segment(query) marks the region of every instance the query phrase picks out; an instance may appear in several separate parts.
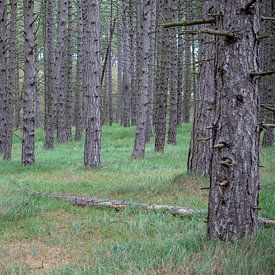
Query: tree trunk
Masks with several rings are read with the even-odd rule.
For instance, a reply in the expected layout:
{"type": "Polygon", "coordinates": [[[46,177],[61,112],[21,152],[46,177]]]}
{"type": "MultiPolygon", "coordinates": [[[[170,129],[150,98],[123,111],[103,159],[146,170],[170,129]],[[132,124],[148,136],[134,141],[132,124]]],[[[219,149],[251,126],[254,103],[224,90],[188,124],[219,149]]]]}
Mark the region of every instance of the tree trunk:
{"type": "Polygon", "coordinates": [[[129,23],[128,6],[124,4],[124,1],[123,4],[123,34],[122,32],[123,38],[123,55],[124,53],[123,60],[123,66],[122,87],[122,123],[124,127],[128,127],[130,126],[131,118],[131,90],[130,92],[131,85],[130,64],[130,56],[131,54],[129,48],[130,50],[129,28],[129,23]]]}
{"type": "Polygon", "coordinates": [[[76,126],[75,135],[75,139],[76,141],[81,140],[84,126],[83,108],[84,98],[83,99],[84,93],[84,76],[85,72],[84,61],[85,63],[84,57],[85,59],[84,50],[84,33],[83,10],[83,0],[79,0],[77,3],[77,18],[78,16],[77,23],[78,32],[77,43],[77,82],[75,94],[75,122],[76,126]]]}
{"type": "Polygon", "coordinates": [[[259,71],[257,59],[258,55],[258,48],[257,37],[260,27],[259,1],[230,1],[222,0],[215,2],[214,14],[224,13],[222,17],[216,17],[216,29],[229,31],[238,30],[233,37],[217,36],[215,67],[215,90],[217,94],[215,109],[215,115],[213,135],[213,153],[210,166],[210,189],[208,219],[208,234],[211,239],[220,239],[226,241],[237,239],[258,232],[259,158],[260,103],[257,78],[251,76],[251,72],[259,71]]]}
{"type": "Polygon", "coordinates": [[[25,49],[25,56],[24,79],[24,88],[23,113],[23,130],[22,153],[22,165],[29,165],[35,163],[35,150],[34,146],[35,140],[35,115],[34,104],[36,89],[36,84],[35,60],[35,48],[34,25],[35,20],[34,11],[34,0],[30,0],[28,1],[24,1],[24,23],[25,43],[24,47],[25,49]]]}
{"type": "Polygon", "coordinates": [[[65,40],[66,42],[66,50],[67,54],[65,58],[66,58],[66,66],[65,70],[66,74],[66,114],[65,118],[66,122],[65,128],[66,134],[66,140],[71,142],[72,138],[72,107],[73,103],[72,86],[72,64],[73,46],[72,42],[73,28],[72,7],[72,1],[68,0],[68,18],[67,35],[65,40]]]}
{"type": "Polygon", "coordinates": [[[60,0],[58,16],[58,27],[57,34],[56,53],[55,60],[54,77],[55,81],[54,88],[57,95],[58,100],[57,105],[57,137],[58,143],[64,143],[67,141],[66,130],[66,85],[67,81],[66,74],[66,66],[65,57],[67,52],[65,45],[65,34],[68,17],[68,0],[60,0]]]}
{"type": "Polygon", "coordinates": [[[138,112],[136,133],[134,146],[133,153],[133,157],[138,158],[143,158],[145,153],[146,133],[146,129],[148,106],[148,99],[149,101],[148,93],[149,75],[149,71],[150,39],[150,30],[151,18],[154,4],[154,0],[148,0],[144,1],[138,5],[140,21],[141,25],[140,26],[141,30],[140,34],[139,51],[141,56],[139,60],[137,60],[137,66],[141,67],[139,82],[140,91],[139,100],[139,105],[138,112]]]}
{"type": "MultiPolygon", "coordinates": [[[[158,36],[158,42],[159,62],[157,82],[156,91],[157,91],[156,98],[156,129],[155,152],[163,152],[165,145],[166,123],[167,104],[169,69],[167,65],[169,57],[168,55],[170,43],[169,38],[169,30],[162,27],[158,27],[160,28],[158,36]]],[[[168,21],[169,21],[169,8],[165,0],[161,0],[159,4],[159,10],[160,16],[158,21],[159,25],[168,21]]]]}
{"type": "MultiPolygon", "coordinates": [[[[274,48],[275,38],[275,20],[266,20],[263,24],[263,35],[270,35],[269,39],[264,39],[261,49],[261,71],[271,71],[275,66],[275,52],[274,48]]],[[[261,83],[260,88],[261,88],[262,104],[268,104],[275,105],[275,75],[273,75],[264,77],[261,79],[261,83]]],[[[265,128],[264,132],[262,144],[265,147],[272,146],[274,142],[274,128],[265,128]]],[[[264,15],[268,17],[275,17],[275,4],[273,0],[268,0],[263,2],[264,6],[264,15]]],[[[275,112],[262,108],[261,112],[262,114],[262,118],[264,123],[275,123],[275,112]]]]}
{"type": "MultiPolygon", "coordinates": [[[[191,73],[192,75],[191,68],[191,45],[190,38],[189,36],[185,36],[184,45],[185,60],[184,61],[184,84],[183,105],[183,122],[187,124],[190,120],[190,114],[191,102],[190,104],[191,98],[191,73]]],[[[190,16],[191,2],[191,0],[187,0],[186,3],[186,14],[185,12],[186,21],[189,21],[191,17],[190,16]]]]}
{"type": "Polygon", "coordinates": [[[154,95],[155,73],[155,60],[156,38],[156,9],[157,5],[156,1],[153,1],[152,6],[151,16],[150,31],[150,41],[149,62],[148,83],[148,105],[146,119],[146,131],[145,138],[146,142],[150,142],[151,139],[153,135],[153,113],[154,95]]]}
{"type": "Polygon", "coordinates": [[[11,159],[13,132],[14,105],[14,96],[16,92],[17,86],[18,77],[17,72],[18,74],[17,67],[17,41],[16,36],[17,34],[16,29],[17,23],[16,25],[17,17],[17,1],[11,0],[10,3],[10,28],[7,34],[9,36],[8,41],[8,45],[9,49],[7,53],[7,81],[8,79],[4,102],[5,118],[4,131],[5,129],[5,139],[3,151],[3,156],[4,160],[9,160],[11,159]]]}
{"type": "MultiPolygon", "coordinates": [[[[177,141],[177,124],[178,116],[177,118],[178,90],[178,61],[179,57],[177,55],[177,32],[176,28],[170,28],[170,41],[171,45],[170,56],[170,88],[171,86],[170,95],[170,104],[169,121],[168,140],[168,144],[176,145],[177,141]]],[[[177,1],[175,0],[169,0],[170,8],[170,12],[171,14],[170,21],[173,22],[177,20],[177,11],[176,13],[177,1]]]]}
{"type": "Polygon", "coordinates": [[[8,43],[8,32],[7,28],[8,24],[7,19],[7,15],[8,13],[6,0],[0,0],[0,38],[1,36],[0,43],[0,84],[1,82],[0,89],[0,154],[4,153],[5,139],[5,101],[6,93],[8,93],[8,75],[7,64],[8,48],[9,50],[8,43]]]}
{"type": "Polygon", "coordinates": [[[100,90],[100,61],[99,52],[100,48],[99,45],[100,25],[99,4],[99,0],[86,0],[87,10],[87,30],[86,28],[88,45],[87,51],[88,53],[87,59],[88,61],[87,65],[88,77],[87,102],[87,115],[86,136],[84,154],[84,162],[87,167],[99,166],[101,161],[101,130],[100,107],[100,100],[99,96],[100,90]]]}
{"type": "Polygon", "coordinates": [[[56,79],[54,79],[54,65],[55,61],[54,44],[54,0],[45,0],[45,43],[44,47],[45,51],[45,61],[44,59],[45,72],[44,76],[45,82],[45,136],[44,149],[52,149],[54,146],[54,135],[56,124],[56,90],[54,89],[56,84],[56,79]]]}
{"type": "Polygon", "coordinates": [[[113,0],[111,0],[110,7],[110,14],[109,33],[109,44],[110,50],[108,55],[108,59],[107,81],[108,101],[108,118],[109,126],[112,126],[113,122],[113,94],[112,75],[112,48],[113,28],[113,24],[115,24],[115,22],[113,22],[113,0]]]}
{"type": "MultiPolygon", "coordinates": [[[[177,102],[177,125],[180,125],[182,121],[183,113],[183,77],[184,61],[183,63],[184,57],[184,43],[183,36],[178,36],[178,45],[177,49],[178,61],[178,66],[177,64],[178,70],[178,78],[177,76],[178,82],[177,87],[178,89],[177,102]]],[[[183,19],[183,5],[182,0],[178,0],[178,21],[184,20],[183,19]]]]}
{"type": "MultiPolygon", "coordinates": [[[[188,159],[188,171],[189,171],[198,175],[203,176],[209,175],[209,168],[212,151],[212,129],[211,129],[214,117],[215,90],[214,81],[215,74],[214,60],[212,60],[215,56],[215,38],[210,35],[202,35],[200,43],[200,57],[201,63],[199,63],[199,70],[198,83],[194,97],[194,108],[193,127],[188,159]]],[[[206,19],[213,6],[211,1],[204,1],[203,16],[206,19]]],[[[207,25],[210,29],[211,26],[207,25]]]]}

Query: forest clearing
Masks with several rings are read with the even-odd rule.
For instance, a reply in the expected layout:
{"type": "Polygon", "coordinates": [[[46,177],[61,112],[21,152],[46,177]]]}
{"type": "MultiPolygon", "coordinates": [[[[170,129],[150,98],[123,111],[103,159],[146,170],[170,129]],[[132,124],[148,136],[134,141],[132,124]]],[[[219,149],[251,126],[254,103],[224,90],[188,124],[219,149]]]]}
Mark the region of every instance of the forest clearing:
{"type": "MultiPolygon", "coordinates": [[[[83,152],[83,143],[77,142],[57,146],[54,151],[44,151],[43,146],[44,134],[39,130],[37,134],[37,165],[23,168],[20,164],[20,140],[15,139],[13,160],[8,163],[0,161],[0,209],[1,214],[0,245],[0,269],[2,274],[25,274],[47,272],[58,274],[208,274],[232,274],[232,270],[238,274],[272,274],[274,270],[274,228],[261,227],[258,235],[228,244],[208,240],[206,236],[206,215],[199,214],[182,218],[171,214],[147,211],[134,208],[129,208],[119,211],[112,209],[82,208],[63,201],[31,196],[29,192],[40,192],[92,196],[109,199],[117,199],[158,204],[171,204],[199,209],[208,207],[208,190],[201,190],[208,185],[208,179],[189,175],[181,164],[187,161],[188,146],[191,130],[191,123],[178,128],[178,146],[168,145],[164,154],[155,154],[152,142],[148,146],[146,157],[142,160],[135,160],[130,157],[134,127],[125,129],[118,125],[103,127],[103,160],[102,167],[95,170],[84,169],[82,164],[83,152]]],[[[266,165],[261,171],[260,215],[264,217],[271,218],[275,216],[275,190],[274,186],[275,168],[275,147],[261,149],[261,163],[266,165]]]]}

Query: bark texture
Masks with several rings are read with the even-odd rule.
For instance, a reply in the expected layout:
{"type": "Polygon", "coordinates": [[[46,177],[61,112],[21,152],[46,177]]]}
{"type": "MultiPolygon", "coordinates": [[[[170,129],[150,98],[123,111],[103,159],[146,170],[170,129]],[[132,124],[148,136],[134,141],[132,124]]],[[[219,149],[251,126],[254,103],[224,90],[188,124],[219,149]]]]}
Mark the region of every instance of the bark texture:
{"type": "MultiPolygon", "coordinates": [[[[261,71],[271,71],[275,66],[275,51],[274,47],[275,39],[275,20],[265,20],[263,23],[263,35],[269,35],[269,37],[263,40],[262,44],[260,57],[261,59],[261,71]]],[[[261,103],[266,104],[275,105],[275,74],[263,77],[260,84],[261,92],[261,103]]],[[[274,128],[269,127],[264,130],[262,145],[265,147],[272,146],[274,142],[274,128]]],[[[263,8],[263,12],[266,17],[275,17],[275,4],[273,0],[268,0],[262,2],[263,8]]],[[[263,123],[271,124],[275,122],[275,113],[262,107],[262,117],[263,123]]]]}
{"type": "Polygon", "coordinates": [[[216,18],[216,29],[230,31],[235,30],[234,38],[218,36],[216,47],[217,56],[215,63],[215,87],[217,94],[214,123],[216,127],[213,132],[213,153],[210,166],[210,189],[208,219],[208,234],[211,239],[220,239],[226,241],[237,239],[258,232],[259,158],[260,103],[257,78],[251,76],[251,72],[259,71],[258,60],[258,44],[257,37],[260,27],[259,1],[254,1],[248,8],[248,4],[252,1],[221,1],[215,2],[215,13],[223,12],[223,16],[216,18]]]}
{"type": "Polygon", "coordinates": [[[54,146],[54,135],[56,124],[56,94],[54,88],[55,83],[54,80],[54,61],[55,63],[54,45],[54,0],[45,1],[45,36],[44,40],[45,56],[44,64],[45,68],[45,72],[44,76],[45,82],[45,136],[44,149],[52,149],[54,146]]]}
{"type": "MultiPolygon", "coordinates": [[[[165,145],[166,127],[167,105],[168,88],[169,74],[168,57],[170,43],[169,40],[169,30],[162,27],[159,30],[157,39],[159,56],[159,70],[157,78],[156,91],[156,125],[155,130],[156,132],[155,149],[156,152],[163,152],[165,145]]],[[[165,23],[169,21],[170,13],[168,3],[169,2],[165,0],[161,0],[159,3],[159,10],[160,16],[158,22],[160,24],[165,23]]]]}
{"type": "Polygon", "coordinates": [[[139,47],[140,55],[140,59],[137,64],[141,67],[140,78],[138,79],[140,91],[139,99],[139,103],[136,132],[133,153],[133,157],[139,158],[143,158],[145,153],[146,133],[146,128],[148,108],[149,94],[149,86],[148,88],[149,80],[149,72],[150,40],[150,30],[151,18],[154,4],[154,0],[148,0],[138,4],[138,8],[140,9],[139,13],[141,16],[141,27],[139,47]]]}
{"type": "Polygon", "coordinates": [[[23,165],[29,165],[35,163],[35,150],[34,146],[35,130],[35,117],[34,102],[35,98],[36,88],[35,55],[35,47],[34,24],[35,20],[34,11],[34,0],[30,0],[28,1],[24,1],[24,23],[25,43],[24,47],[25,53],[24,80],[24,90],[23,113],[23,130],[22,153],[22,158],[21,160],[23,165]]]}
{"type": "MultiPolygon", "coordinates": [[[[214,60],[215,54],[215,37],[210,35],[202,35],[200,43],[200,57],[198,83],[194,97],[194,108],[193,127],[188,159],[188,171],[189,171],[198,175],[203,176],[209,175],[209,168],[212,151],[212,129],[211,129],[214,118],[215,88],[214,82],[215,72],[214,60]]],[[[204,1],[203,14],[204,18],[208,18],[207,17],[213,7],[211,1],[204,1]]],[[[210,29],[211,26],[207,25],[210,29]]]]}
{"type": "Polygon", "coordinates": [[[101,130],[100,107],[100,100],[99,96],[100,90],[100,71],[99,64],[100,66],[99,47],[100,21],[99,8],[99,0],[86,0],[87,10],[87,27],[88,55],[87,57],[88,61],[87,66],[88,76],[87,99],[87,113],[86,132],[86,136],[84,154],[84,162],[87,167],[99,166],[101,162],[101,130]]]}

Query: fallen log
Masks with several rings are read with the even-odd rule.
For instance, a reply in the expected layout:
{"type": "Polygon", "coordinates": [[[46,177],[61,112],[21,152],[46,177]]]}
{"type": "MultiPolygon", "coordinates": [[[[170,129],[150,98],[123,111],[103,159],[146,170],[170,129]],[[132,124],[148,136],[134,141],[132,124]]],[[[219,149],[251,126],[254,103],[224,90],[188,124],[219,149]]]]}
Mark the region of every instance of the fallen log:
{"type": "MultiPolygon", "coordinates": [[[[81,196],[67,195],[56,194],[44,193],[29,193],[32,195],[46,197],[53,199],[60,199],[66,201],[72,202],[76,206],[84,207],[88,206],[112,208],[118,211],[125,209],[127,207],[134,207],[141,208],[146,210],[162,212],[166,212],[170,213],[174,215],[185,216],[190,216],[194,214],[207,214],[207,209],[196,209],[185,207],[170,205],[163,205],[151,204],[140,202],[133,202],[121,200],[115,200],[101,199],[94,197],[81,196]]],[[[275,220],[259,217],[259,223],[260,223],[267,227],[275,227],[275,220]]]]}
{"type": "Polygon", "coordinates": [[[124,209],[127,207],[135,207],[153,211],[162,211],[172,213],[170,214],[185,216],[202,213],[201,214],[207,213],[207,209],[196,209],[185,207],[176,206],[170,205],[161,205],[151,204],[140,202],[133,202],[121,200],[111,200],[92,197],[81,196],[67,195],[56,194],[38,193],[31,193],[31,195],[40,196],[46,197],[54,199],[59,199],[71,202],[74,204],[72,205],[83,207],[88,206],[103,207],[112,208],[119,211],[124,209]]]}

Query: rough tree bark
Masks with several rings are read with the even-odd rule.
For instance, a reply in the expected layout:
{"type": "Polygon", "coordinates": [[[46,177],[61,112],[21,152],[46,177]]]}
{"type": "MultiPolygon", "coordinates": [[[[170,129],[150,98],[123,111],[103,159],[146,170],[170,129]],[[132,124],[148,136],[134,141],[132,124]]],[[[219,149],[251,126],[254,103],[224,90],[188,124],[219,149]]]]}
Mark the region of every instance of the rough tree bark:
{"type": "MultiPolygon", "coordinates": [[[[186,35],[184,42],[184,84],[183,105],[183,114],[182,112],[183,117],[182,119],[184,123],[188,123],[190,121],[191,97],[191,73],[192,75],[191,66],[191,46],[190,37],[186,35]]],[[[191,1],[192,0],[187,0],[186,3],[186,9],[185,16],[187,21],[189,21],[191,17],[190,18],[191,1]]]]}
{"type": "Polygon", "coordinates": [[[133,153],[132,152],[133,157],[138,158],[143,158],[145,153],[146,133],[147,114],[148,110],[149,90],[148,83],[149,85],[149,71],[150,39],[150,30],[151,18],[154,4],[154,0],[147,0],[141,2],[138,6],[140,17],[141,24],[140,27],[141,27],[139,47],[140,55],[140,60],[137,61],[137,65],[141,67],[140,77],[138,78],[140,88],[139,103],[136,132],[133,153]]]}
{"type": "Polygon", "coordinates": [[[88,77],[87,102],[87,115],[86,136],[84,154],[84,162],[87,167],[99,166],[101,161],[101,130],[100,107],[100,100],[99,96],[100,90],[100,60],[99,53],[100,49],[99,45],[100,25],[99,0],[85,0],[87,7],[87,27],[86,31],[87,33],[88,49],[87,47],[88,55],[87,57],[88,61],[87,65],[88,77]]]}
{"type": "Polygon", "coordinates": [[[24,89],[23,112],[23,130],[22,153],[22,157],[21,161],[23,165],[29,165],[35,163],[35,150],[34,146],[35,140],[35,115],[34,104],[36,88],[35,83],[36,83],[35,60],[35,47],[34,24],[35,20],[34,11],[34,0],[30,0],[28,1],[24,1],[24,25],[25,41],[24,45],[25,55],[24,78],[24,89]]]}
{"type": "MultiPolygon", "coordinates": [[[[202,35],[200,43],[200,59],[198,75],[198,83],[194,97],[194,108],[193,127],[188,158],[188,171],[189,171],[198,175],[205,176],[209,174],[209,167],[212,151],[212,129],[211,129],[214,116],[215,89],[214,82],[215,73],[214,68],[215,46],[215,37],[210,35],[202,35]]],[[[204,1],[203,12],[203,17],[206,19],[213,7],[212,0],[208,1],[204,1]]],[[[207,25],[210,29],[211,26],[207,25]]]]}
{"type": "Polygon", "coordinates": [[[107,67],[107,83],[108,103],[108,118],[109,126],[112,126],[113,122],[113,94],[112,75],[112,48],[113,28],[113,24],[115,24],[115,22],[113,22],[113,1],[111,0],[110,7],[110,14],[109,33],[109,45],[110,49],[107,62],[108,62],[107,67]]]}
{"type": "Polygon", "coordinates": [[[45,136],[44,149],[52,149],[54,146],[54,135],[56,123],[56,99],[54,87],[54,70],[53,72],[55,59],[54,48],[54,0],[46,0],[45,3],[45,42],[44,40],[45,58],[44,62],[45,72],[44,76],[45,82],[45,136]]]}
{"type": "MultiPolygon", "coordinates": [[[[267,20],[263,22],[263,35],[269,35],[269,38],[264,39],[262,44],[261,51],[261,71],[271,71],[275,66],[275,52],[274,48],[275,38],[275,20],[267,20]]],[[[261,104],[266,104],[275,105],[275,75],[263,77],[261,80],[261,85],[260,85],[262,100],[261,104]]],[[[265,147],[272,146],[274,142],[274,128],[269,127],[264,130],[262,145],[265,147]]],[[[275,4],[273,0],[268,0],[263,2],[264,14],[267,17],[275,17],[275,4]]],[[[262,108],[261,112],[262,114],[262,119],[264,123],[275,123],[275,112],[262,108]]]]}
{"type": "Polygon", "coordinates": [[[79,0],[77,3],[77,27],[78,31],[77,44],[77,81],[75,95],[75,122],[76,126],[75,135],[75,139],[76,141],[81,140],[84,126],[83,108],[84,98],[83,99],[84,93],[84,76],[85,72],[84,61],[85,63],[84,57],[85,59],[84,50],[84,33],[83,10],[83,0],[79,0]]]}
{"type": "Polygon", "coordinates": [[[7,16],[8,12],[7,8],[7,4],[6,0],[0,0],[0,19],[1,17],[0,24],[0,83],[1,81],[0,90],[0,153],[1,155],[4,151],[5,139],[5,104],[4,104],[7,91],[8,87],[8,72],[7,67],[8,45],[8,33],[7,26],[8,28],[7,16]]]}
{"type": "Polygon", "coordinates": [[[223,13],[222,17],[216,17],[216,26],[218,30],[234,31],[234,37],[217,36],[215,67],[215,89],[217,93],[213,134],[213,153],[210,166],[210,189],[208,219],[208,236],[212,239],[219,239],[228,241],[257,233],[258,229],[259,161],[260,102],[257,77],[253,77],[250,73],[259,71],[258,60],[258,43],[257,38],[260,27],[259,1],[230,1],[222,0],[214,2],[214,10],[216,14],[223,13]]]}
{"type": "Polygon", "coordinates": [[[122,33],[123,39],[122,38],[123,56],[123,63],[122,84],[122,99],[121,97],[122,105],[122,123],[124,127],[128,127],[130,126],[131,118],[131,95],[130,91],[131,85],[130,64],[130,46],[129,25],[129,16],[128,12],[129,6],[123,2],[123,29],[122,33]]]}
{"type": "Polygon", "coordinates": [[[57,105],[57,137],[58,143],[64,143],[67,141],[66,130],[66,83],[67,83],[65,66],[66,67],[65,57],[66,53],[65,40],[65,34],[68,17],[68,0],[60,0],[59,6],[58,19],[57,39],[56,44],[55,62],[54,69],[54,88],[58,98],[57,105]]]}
{"type": "Polygon", "coordinates": [[[148,103],[146,123],[146,132],[145,136],[146,142],[150,142],[151,139],[153,135],[153,109],[154,99],[155,69],[155,60],[156,38],[156,9],[157,5],[156,1],[152,1],[151,14],[151,19],[149,35],[150,35],[150,42],[149,61],[149,65],[148,86],[148,103]]]}
{"type": "MultiPolygon", "coordinates": [[[[169,29],[164,29],[166,28],[161,27],[157,38],[158,42],[159,61],[158,74],[156,88],[157,93],[156,96],[156,125],[155,130],[156,132],[155,149],[156,152],[163,152],[165,145],[166,123],[167,103],[168,85],[168,81],[169,69],[167,65],[168,63],[168,55],[170,43],[169,40],[169,29]]],[[[167,0],[161,0],[159,3],[159,10],[160,16],[158,21],[159,25],[168,21],[169,21],[169,9],[167,0]]]]}
{"type": "MultiPolygon", "coordinates": [[[[168,140],[168,144],[176,145],[177,141],[177,123],[178,119],[177,115],[178,99],[178,61],[179,57],[177,54],[177,32],[176,28],[170,28],[170,44],[171,42],[170,49],[171,47],[170,54],[170,88],[171,86],[170,93],[170,100],[169,121],[168,140]]],[[[177,1],[175,0],[169,0],[170,10],[170,19],[172,22],[177,20],[177,11],[176,13],[177,1]]]]}
{"type": "Polygon", "coordinates": [[[66,80],[66,85],[65,89],[66,91],[66,95],[65,99],[66,101],[65,122],[66,140],[71,142],[72,138],[72,109],[73,104],[72,85],[72,63],[73,47],[73,43],[72,39],[74,29],[73,28],[72,5],[72,1],[68,0],[68,20],[67,18],[68,23],[67,26],[65,43],[66,47],[66,53],[67,53],[65,58],[66,60],[65,64],[66,80]]]}

